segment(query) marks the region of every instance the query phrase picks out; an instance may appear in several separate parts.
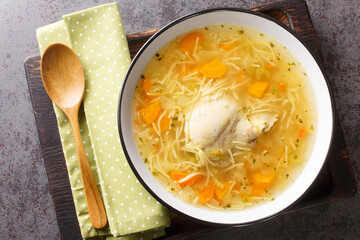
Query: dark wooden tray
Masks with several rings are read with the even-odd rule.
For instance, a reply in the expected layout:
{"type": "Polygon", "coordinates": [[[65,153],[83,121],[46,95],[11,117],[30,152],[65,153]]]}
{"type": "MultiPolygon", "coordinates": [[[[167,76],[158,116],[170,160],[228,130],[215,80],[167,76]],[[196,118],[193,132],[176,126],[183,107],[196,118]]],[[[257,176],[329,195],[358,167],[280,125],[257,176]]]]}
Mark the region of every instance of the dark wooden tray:
{"type": "MultiPolygon", "coordinates": [[[[82,239],[73,202],[68,176],[55,117],[52,104],[43,87],[40,72],[40,56],[32,56],[25,59],[25,69],[40,141],[51,194],[56,213],[62,239],[82,239]]],[[[356,191],[356,184],[341,127],[336,115],[334,140],[325,166],[311,188],[301,200],[285,212],[285,214],[318,205],[348,198],[354,195],[356,191]]],[[[314,52],[317,57],[321,59],[317,41],[306,3],[302,0],[276,2],[251,8],[250,9],[264,13],[278,20],[293,29],[307,44],[314,52]]],[[[170,212],[172,222],[170,227],[166,229],[167,235],[161,239],[189,239],[229,229],[230,228],[216,228],[196,223],[188,219],[170,212]]],[[[144,32],[128,35],[127,37],[132,58],[141,47],[158,29],[151,29],[144,32]]]]}

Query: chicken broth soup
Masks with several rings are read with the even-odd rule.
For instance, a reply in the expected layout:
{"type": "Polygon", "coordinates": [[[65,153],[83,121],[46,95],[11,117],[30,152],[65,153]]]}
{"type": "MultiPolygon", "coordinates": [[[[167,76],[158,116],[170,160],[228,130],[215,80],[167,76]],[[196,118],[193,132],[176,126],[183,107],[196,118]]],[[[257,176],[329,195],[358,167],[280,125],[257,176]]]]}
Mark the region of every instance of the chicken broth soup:
{"type": "Polygon", "coordinates": [[[176,38],[158,51],[149,62],[143,71],[136,88],[132,107],[133,131],[135,142],[142,157],[157,180],[170,192],[191,203],[217,209],[236,208],[240,209],[272,200],[284,190],[300,173],[310,153],[314,136],[315,112],[311,90],[308,85],[306,74],[293,56],[275,40],[253,29],[232,25],[214,25],[193,30],[176,38]]]}

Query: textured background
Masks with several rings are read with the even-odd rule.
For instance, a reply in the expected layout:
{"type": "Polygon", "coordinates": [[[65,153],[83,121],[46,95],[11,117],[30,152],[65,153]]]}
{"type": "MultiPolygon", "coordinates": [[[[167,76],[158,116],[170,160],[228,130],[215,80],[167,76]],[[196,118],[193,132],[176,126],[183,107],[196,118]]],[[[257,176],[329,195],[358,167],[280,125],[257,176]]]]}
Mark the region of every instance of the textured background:
{"type": "MultiPolygon", "coordinates": [[[[0,217],[0,239],[60,239],[59,233],[50,195],[33,113],[23,66],[24,59],[30,55],[39,54],[34,30],[43,25],[59,20],[64,14],[112,1],[69,1],[65,3],[61,0],[0,0],[0,217]]],[[[308,0],[307,2],[319,42],[326,69],[334,90],[337,108],[357,180],[360,176],[360,150],[359,146],[360,138],[360,9],[359,0],[308,0]]],[[[267,222],[202,238],[202,240],[211,239],[360,239],[360,197],[358,193],[355,197],[292,214],[281,216],[267,222]]],[[[208,8],[219,7],[247,7],[269,2],[265,0],[246,1],[227,0],[217,1],[195,0],[180,1],[170,0],[123,0],[118,2],[122,15],[126,32],[131,33],[162,26],[172,20],[183,15],[208,8]]]]}

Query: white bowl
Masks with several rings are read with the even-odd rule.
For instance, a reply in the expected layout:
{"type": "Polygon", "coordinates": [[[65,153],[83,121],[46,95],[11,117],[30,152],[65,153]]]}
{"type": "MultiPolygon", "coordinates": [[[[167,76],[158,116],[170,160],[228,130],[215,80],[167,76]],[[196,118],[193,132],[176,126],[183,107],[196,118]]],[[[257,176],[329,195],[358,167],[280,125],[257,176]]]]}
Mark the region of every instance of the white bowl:
{"type": "Polygon", "coordinates": [[[265,15],[253,11],[238,9],[214,9],[200,12],[183,17],[167,25],[154,35],[142,48],[134,59],[128,71],[122,87],[119,103],[118,121],[120,137],[124,152],[132,169],[145,188],[159,201],[167,207],[190,218],[212,225],[233,226],[240,226],[271,218],[279,214],[300,199],[313,183],[323,166],[331,143],[334,121],[332,98],[323,69],[314,55],[301,39],[288,27],[265,15]],[[308,76],[315,96],[314,107],[316,105],[318,125],[312,153],[299,177],[279,196],[274,201],[254,207],[241,210],[231,210],[221,211],[192,205],[184,202],[165,190],[149,171],[138,151],[133,138],[131,115],[131,108],[135,87],[145,66],[159,49],[177,36],[193,29],[216,24],[234,24],[256,29],[269,36],[274,38],[291,52],[301,64],[308,76]]]}

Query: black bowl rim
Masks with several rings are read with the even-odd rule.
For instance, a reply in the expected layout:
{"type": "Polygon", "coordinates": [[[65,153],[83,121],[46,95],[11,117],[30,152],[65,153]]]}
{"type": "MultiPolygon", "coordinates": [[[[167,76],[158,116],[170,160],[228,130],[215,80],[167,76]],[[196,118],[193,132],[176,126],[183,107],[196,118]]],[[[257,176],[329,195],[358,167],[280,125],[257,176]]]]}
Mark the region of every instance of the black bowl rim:
{"type": "Polygon", "coordinates": [[[332,91],[331,86],[323,65],[319,58],[315,54],[314,52],[296,32],[281,22],[269,16],[259,12],[247,9],[237,8],[214,8],[200,11],[183,16],[171,22],[162,28],[151,37],[141,48],[136,55],[131,63],[124,79],[120,93],[118,104],[118,129],[122,147],[129,165],[137,178],[143,186],[153,197],[167,208],[180,215],[200,223],[217,227],[238,227],[251,225],[272,219],[280,215],[298,203],[309,191],[323,169],[328,158],[329,151],[333,143],[334,135],[334,130],[336,123],[335,112],[336,108],[335,106],[334,95],[332,91]],[[324,78],[329,93],[332,111],[332,121],[331,138],[325,159],[322,166],[313,181],[304,193],[296,200],[287,207],[272,215],[249,222],[241,223],[217,223],[215,222],[202,220],[186,214],[174,208],[155,194],[142,178],[136,169],[132,162],[129,154],[126,149],[125,140],[122,135],[121,118],[121,112],[120,108],[122,103],[122,97],[124,93],[124,87],[129,77],[130,72],[142,53],[148,46],[154,40],[165,31],[175,25],[188,19],[209,13],[216,12],[218,11],[225,11],[246,13],[262,17],[275,23],[286,30],[291,34],[304,46],[314,59],[319,67],[324,78]]]}

